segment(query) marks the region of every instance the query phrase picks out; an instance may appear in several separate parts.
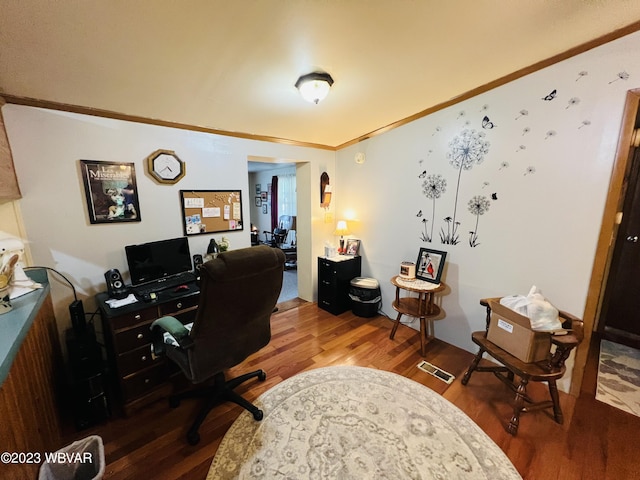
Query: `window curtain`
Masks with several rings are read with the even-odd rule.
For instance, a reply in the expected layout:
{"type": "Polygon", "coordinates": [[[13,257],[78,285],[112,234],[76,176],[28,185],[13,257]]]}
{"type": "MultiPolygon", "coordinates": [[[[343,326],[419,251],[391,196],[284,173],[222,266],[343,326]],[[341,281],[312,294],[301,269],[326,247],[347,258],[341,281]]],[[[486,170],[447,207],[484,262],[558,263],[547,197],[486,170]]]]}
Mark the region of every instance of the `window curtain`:
{"type": "Polygon", "coordinates": [[[278,199],[279,193],[278,180],[278,176],[272,176],[271,187],[271,205],[270,203],[271,211],[271,231],[278,227],[278,220],[279,216],[278,209],[278,199]]]}
{"type": "Polygon", "coordinates": [[[278,191],[278,207],[279,215],[287,215],[296,216],[296,175],[292,173],[279,176],[278,191]]]}

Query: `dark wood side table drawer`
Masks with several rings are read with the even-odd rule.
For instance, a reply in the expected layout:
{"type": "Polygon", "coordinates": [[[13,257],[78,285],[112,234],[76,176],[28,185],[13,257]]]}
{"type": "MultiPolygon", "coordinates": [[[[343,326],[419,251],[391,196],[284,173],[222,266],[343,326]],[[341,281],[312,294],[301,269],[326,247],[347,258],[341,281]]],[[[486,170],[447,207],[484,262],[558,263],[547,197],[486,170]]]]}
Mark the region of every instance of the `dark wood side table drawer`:
{"type": "Polygon", "coordinates": [[[180,311],[188,309],[197,307],[199,295],[192,295],[192,296],[180,298],[175,300],[171,302],[168,302],[159,306],[159,316],[171,315],[173,316],[180,311]]]}
{"type": "Polygon", "coordinates": [[[168,380],[168,373],[165,362],[163,362],[151,368],[140,371],[133,375],[127,377],[122,380],[123,397],[125,401],[137,398],[168,380]]]}
{"type": "Polygon", "coordinates": [[[151,347],[149,343],[144,346],[127,352],[118,356],[119,374],[123,377],[125,377],[139,371],[150,367],[157,363],[161,363],[164,362],[163,357],[153,357],[151,353],[151,347]]]}
{"type": "Polygon", "coordinates": [[[115,342],[116,352],[120,354],[138,348],[149,345],[151,342],[151,334],[150,327],[151,321],[148,322],[137,327],[119,332],[116,335],[115,342]]]}
{"type": "Polygon", "coordinates": [[[155,307],[151,307],[145,309],[111,318],[110,320],[111,328],[115,331],[134,326],[143,322],[155,320],[158,316],[158,309],[155,307]]]}

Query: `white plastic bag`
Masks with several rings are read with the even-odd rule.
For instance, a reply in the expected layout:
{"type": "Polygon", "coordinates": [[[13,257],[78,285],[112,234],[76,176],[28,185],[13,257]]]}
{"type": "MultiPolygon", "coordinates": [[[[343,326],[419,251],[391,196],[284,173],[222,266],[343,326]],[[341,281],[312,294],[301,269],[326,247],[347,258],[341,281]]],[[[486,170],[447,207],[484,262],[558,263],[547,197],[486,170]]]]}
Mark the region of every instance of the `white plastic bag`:
{"type": "Polygon", "coordinates": [[[515,295],[504,297],[500,300],[501,304],[530,319],[531,329],[537,331],[553,331],[562,330],[562,325],[559,319],[559,312],[542,294],[542,293],[536,286],[532,286],[527,296],[519,295],[515,295]]]}

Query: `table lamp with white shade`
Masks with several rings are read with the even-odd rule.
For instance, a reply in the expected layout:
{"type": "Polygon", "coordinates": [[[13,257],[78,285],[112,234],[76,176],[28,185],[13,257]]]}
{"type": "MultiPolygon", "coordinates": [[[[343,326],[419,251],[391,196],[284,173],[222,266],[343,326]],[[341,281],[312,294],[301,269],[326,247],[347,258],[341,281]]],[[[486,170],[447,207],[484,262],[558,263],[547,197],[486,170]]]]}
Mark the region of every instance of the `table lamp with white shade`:
{"type": "Polygon", "coordinates": [[[344,243],[344,235],[348,235],[351,233],[348,229],[347,222],[344,220],[339,220],[337,223],[336,230],[332,233],[336,236],[340,236],[340,243],[339,254],[345,254],[344,243]]]}

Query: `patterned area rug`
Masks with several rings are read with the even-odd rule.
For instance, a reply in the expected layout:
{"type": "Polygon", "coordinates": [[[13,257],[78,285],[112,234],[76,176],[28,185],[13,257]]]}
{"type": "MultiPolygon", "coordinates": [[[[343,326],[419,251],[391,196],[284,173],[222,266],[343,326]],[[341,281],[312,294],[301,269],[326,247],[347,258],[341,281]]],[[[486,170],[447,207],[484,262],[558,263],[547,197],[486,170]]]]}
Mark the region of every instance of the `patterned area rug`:
{"type": "Polygon", "coordinates": [[[601,340],[596,399],[632,414],[640,417],[640,350],[605,340],[601,340]]]}
{"type": "Polygon", "coordinates": [[[410,479],[521,479],[519,474],[502,451],[475,423],[453,404],[423,385],[393,373],[361,367],[338,366],[321,368],[302,373],[282,382],[260,396],[256,403],[264,412],[264,419],[257,423],[248,412],[243,412],[224,437],[210,468],[207,480],[244,479],[387,479],[391,480],[410,479]]]}

